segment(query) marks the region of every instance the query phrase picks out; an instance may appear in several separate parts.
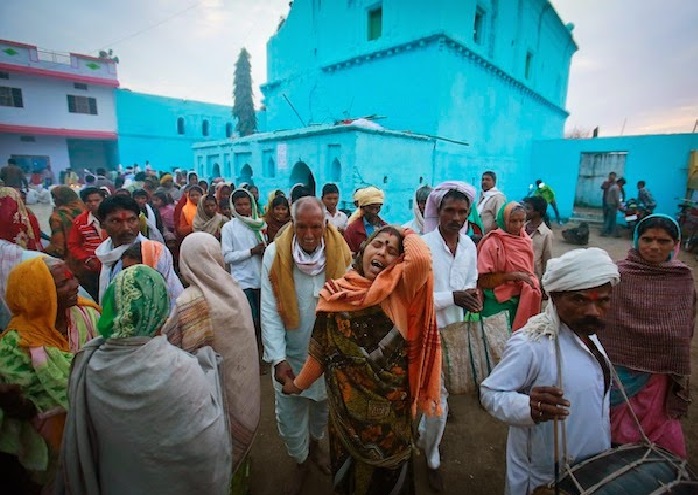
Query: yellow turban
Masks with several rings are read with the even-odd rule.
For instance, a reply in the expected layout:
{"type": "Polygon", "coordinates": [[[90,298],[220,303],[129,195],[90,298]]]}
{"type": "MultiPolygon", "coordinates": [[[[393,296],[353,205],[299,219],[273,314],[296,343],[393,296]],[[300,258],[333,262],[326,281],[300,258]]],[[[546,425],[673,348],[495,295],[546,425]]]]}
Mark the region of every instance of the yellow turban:
{"type": "Polygon", "coordinates": [[[349,223],[351,223],[357,219],[363,217],[363,212],[361,208],[369,205],[373,205],[377,204],[381,205],[384,203],[385,195],[383,191],[373,186],[369,186],[358,190],[354,193],[353,198],[358,204],[358,209],[353,213],[349,219],[349,223]]]}
{"type": "Polygon", "coordinates": [[[169,174],[166,174],[162,176],[160,180],[160,184],[163,185],[169,181],[173,181],[173,177],[169,174]]]}
{"type": "Polygon", "coordinates": [[[383,205],[385,196],[383,191],[375,187],[371,186],[366,188],[360,189],[356,192],[355,196],[355,200],[358,202],[358,206],[360,207],[377,204],[383,205]]]}

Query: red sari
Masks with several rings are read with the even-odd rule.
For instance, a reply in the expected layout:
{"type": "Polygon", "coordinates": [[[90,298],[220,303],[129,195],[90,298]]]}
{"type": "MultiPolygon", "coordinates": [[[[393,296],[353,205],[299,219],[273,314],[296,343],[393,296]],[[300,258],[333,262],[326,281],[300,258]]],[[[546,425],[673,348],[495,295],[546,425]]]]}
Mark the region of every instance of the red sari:
{"type": "Polygon", "coordinates": [[[37,219],[33,213],[25,206],[19,193],[16,189],[7,187],[0,187],[0,238],[13,243],[27,250],[38,251],[42,251],[41,240],[41,230],[37,219]]]}

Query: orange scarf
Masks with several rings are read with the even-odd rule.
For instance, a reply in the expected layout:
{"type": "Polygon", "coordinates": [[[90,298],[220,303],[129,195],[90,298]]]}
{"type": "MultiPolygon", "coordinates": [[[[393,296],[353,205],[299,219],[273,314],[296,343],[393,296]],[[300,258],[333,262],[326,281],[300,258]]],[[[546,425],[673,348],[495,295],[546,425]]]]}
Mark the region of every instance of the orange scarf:
{"type": "Polygon", "coordinates": [[[387,268],[372,282],[353,270],[333,283],[339,290],[329,290],[326,286],[322,291],[316,311],[329,312],[356,311],[379,304],[398,329],[408,344],[408,376],[413,416],[419,410],[430,416],[441,415],[440,399],[441,381],[441,345],[436,323],[434,304],[434,284],[430,250],[418,235],[409,230],[404,242],[405,253],[399,262],[387,268]]]}
{"type": "Polygon", "coordinates": [[[182,209],[182,215],[188,227],[190,228],[193,226],[193,222],[197,212],[197,205],[192,202],[189,198],[189,194],[187,192],[186,199],[186,203],[182,209]]]}
{"type": "MultiPolygon", "coordinates": [[[[68,339],[56,329],[55,325],[58,307],[55,283],[48,267],[40,256],[23,262],[16,266],[9,274],[7,284],[7,305],[14,316],[8,324],[7,329],[0,337],[1,339],[9,329],[17,331],[20,337],[20,346],[25,348],[36,347],[54,347],[65,352],[70,352],[68,339]]],[[[100,306],[79,296],[77,305],[85,307],[92,307],[101,312],[100,306]]]]}
{"type": "MultiPolygon", "coordinates": [[[[276,250],[274,259],[269,274],[269,278],[275,298],[277,310],[286,330],[298,329],[300,325],[300,317],[296,295],[293,271],[294,264],[293,255],[293,244],[294,234],[293,225],[288,224],[278,235],[274,243],[276,250]]],[[[323,235],[325,246],[326,263],[325,272],[325,280],[337,279],[346,273],[346,268],[351,264],[351,253],[343,237],[332,224],[328,224],[323,235]]]]}

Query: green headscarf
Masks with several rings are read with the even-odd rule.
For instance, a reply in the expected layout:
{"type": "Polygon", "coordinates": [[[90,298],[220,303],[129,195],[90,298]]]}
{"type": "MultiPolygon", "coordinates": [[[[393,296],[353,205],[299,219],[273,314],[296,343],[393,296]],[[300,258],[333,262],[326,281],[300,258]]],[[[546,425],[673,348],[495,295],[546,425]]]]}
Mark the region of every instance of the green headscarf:
{"type": "Polygon", "coordinates": [[[497,226],[501,229],[505,231],[507,230],[507,223],[510,213],[515,209],[519,208],[523,210],[524,208],[521,204],[515,201],[503,204],[498,211],[496,219],[497,226]]]}
{"type": "Polygon", "coordinates": [[[134,336],[151,337],[160,329],[168,317],[170,308],[166,284],[162,274],[145,265],[136,265],[121,271],[107,289],[103,301],[103,310],[98,325],[99,332],[105,339],[112,338],[125,338],[134,336]]]}

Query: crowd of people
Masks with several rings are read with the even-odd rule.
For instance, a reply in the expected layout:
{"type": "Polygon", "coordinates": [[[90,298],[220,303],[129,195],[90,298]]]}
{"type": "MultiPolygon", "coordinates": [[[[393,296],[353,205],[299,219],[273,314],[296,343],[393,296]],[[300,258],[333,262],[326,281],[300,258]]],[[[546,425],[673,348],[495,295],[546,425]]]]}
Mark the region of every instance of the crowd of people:
{"type": "Polygon", "coordinates": [[[676,258],[681,231],[671,217],[652,213],[638,222],[627,258],[615,262],[600,248],[579,249],[552,258],[553,231],[547,225],[548,190],[519,202],[508,201],[492,170],[482,173],[481,190],[465,182],[449,181],[415,190],[412,221],[399,227],[380,215],[386,194],[374,185],[355,190],[351,216],[338,209],[340,188],[325,183],[318,198],[304,185],[270,191],[263,207],[258,188],[249,184],[232,185],[221,178],[201,182],[195,173],[128,172],[122,176],[97,175],[77,191],[76,183],[49,189],[55,205],[46,242],[18,183],[0,186],[0,474],[9,493],[126,494],[248,493],[251,471],[250,451],[260,420],[260,375],[269,374],[273,384],[277,427],[294,468],[283,493],[301,494],[312,464],[331,479],[333,493],[344,495],[414,494],[414,448],[424,451],[430,489],[443,492],[440,449],[448,421],[448,391],[440,336],[443,329],[459,322],[505,314],[507,343],[500,361],[479,386],[482,407],[510,427],[506,450],[506,494],[527,494],[553,480],[553,423],[566,422],[565,462],[576,463],[618,444],[647,439],[683,459],[687,455],[680,422],[690,402],[688,387],[696,299],[692,271],[676,258]],[[319,442],[329,435],[329,453],[319,442]]]}

